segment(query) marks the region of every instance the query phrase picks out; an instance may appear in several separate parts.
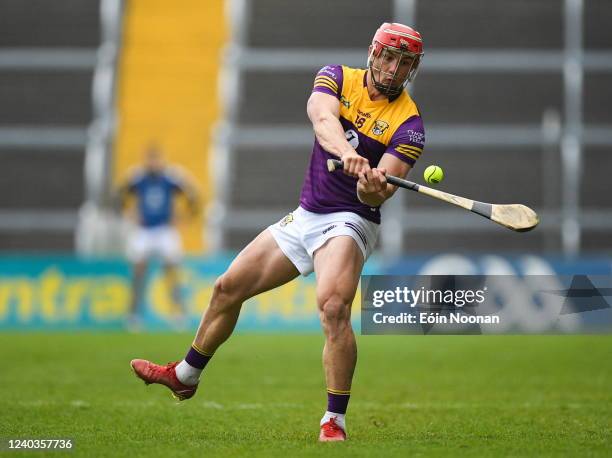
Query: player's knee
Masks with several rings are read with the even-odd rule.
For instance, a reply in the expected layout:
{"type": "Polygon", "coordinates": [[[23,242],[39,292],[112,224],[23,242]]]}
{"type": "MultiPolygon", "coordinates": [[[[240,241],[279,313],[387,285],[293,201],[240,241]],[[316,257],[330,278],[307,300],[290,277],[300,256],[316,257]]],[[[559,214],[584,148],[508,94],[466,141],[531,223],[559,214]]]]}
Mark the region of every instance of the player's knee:
{"type": "Polygon", "coordinates": [[[326,327],[333,327],[345,324],[350,320],[350,304],[339,295],[340,294],[332,293],[327,296],[319,299],[319,307],[321,314],[321,319],[326,327]]]}
{"type": "Polygon", "coordinates": [[[225,306],[234,304],[241,299],[240,284],[231,276],[226,273],[217,278],[214,284],[213,295],[211,303],[221,308],[225,306]]]}

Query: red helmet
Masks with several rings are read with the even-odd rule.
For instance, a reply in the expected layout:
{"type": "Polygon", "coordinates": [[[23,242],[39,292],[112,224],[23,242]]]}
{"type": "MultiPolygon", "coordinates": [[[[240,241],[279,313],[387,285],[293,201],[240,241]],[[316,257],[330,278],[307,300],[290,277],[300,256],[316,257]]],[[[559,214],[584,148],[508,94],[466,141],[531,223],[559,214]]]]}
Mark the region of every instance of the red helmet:
{"type": "Polygon", "coordinates": [[[422,39],[420,33],[412,28],[402,24],[396,23],[383,23],[376,32],[372,40],[371,51],[368,58],[368,67],[372,70],[378,71],[380,77],[387,77],[388,83],[381,80],[377,81],[373,71],[371,71],[372,80],[375,87],[384,94],[393,96],[399,94],[408,81],[412,81],[416,75],[423,52],[422,39]],[[374,67],[374,62],[376,58],[380,57],[384,58],[386,53],[389,53],[397,59],[393,72],[384,71],[380,62],[378,67],[374,67]],[[398,82],[397,78],[400,66],[399,63],[403,61],[410,62],[410,66],[405,77],[402,77],[398,82]]]}

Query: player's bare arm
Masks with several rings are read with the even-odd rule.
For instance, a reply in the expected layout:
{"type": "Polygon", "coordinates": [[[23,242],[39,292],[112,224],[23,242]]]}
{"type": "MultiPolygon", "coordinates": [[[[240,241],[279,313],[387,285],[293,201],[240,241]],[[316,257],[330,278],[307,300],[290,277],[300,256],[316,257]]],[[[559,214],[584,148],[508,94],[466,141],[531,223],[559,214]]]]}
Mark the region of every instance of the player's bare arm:
{"type": "Polygon", "coordinates": [[[133,190],[130,184],[131,182],[131,176],[120,184],[112,198],[112,205],[116,212],[121,214],[125,219],[134,223],[138,223],[139,219],[137,213],[133,207],[133,206],[128,205],[128,200],[131,195],[133,195],[133,190]]]}
{"type": "Polygon", "coordinates": [[[323,148],[328,152],[341,158],[344,164],[344,172],[352,176],[357,177],[359,172],[369,170],[370,167],[367,159],[359,155],[353,148],[346,139],[344,131],[339,119],[339,101],[334,97],[324,93],[315,92],[311,94],[307,106],[307,113],[312,123],[314,132],[317,139],[323,148]]]}
{"type": "Polygon", "coordinates": [[[113,204],[116,209],[120,211],[124,209],[129,195],[131,192],[129,185],[130,184],[126,181],[122,183],[116,190],[113,196],[113,204]]]}
{"type": "Polygon", "coordinates": [[[197,188],[193,182],[189,179],[185,179],[182,184],[181,189],[182,194],[184,195],[187,201],[188,206],[192,216],[196,216],[199,214],[201,203],[200,198],[200,194],[197,188]]]}
{"type": "Polygon", "coordinates": [[[406,177],[411,168],[411,165],[389,154],[384,154],[377,167],[358,174],[357,193],[359,200],[363,203],[372,207],[378,207],[393,195],[398,188],[386,182],[386,173],[403,178],[406,177]]]}

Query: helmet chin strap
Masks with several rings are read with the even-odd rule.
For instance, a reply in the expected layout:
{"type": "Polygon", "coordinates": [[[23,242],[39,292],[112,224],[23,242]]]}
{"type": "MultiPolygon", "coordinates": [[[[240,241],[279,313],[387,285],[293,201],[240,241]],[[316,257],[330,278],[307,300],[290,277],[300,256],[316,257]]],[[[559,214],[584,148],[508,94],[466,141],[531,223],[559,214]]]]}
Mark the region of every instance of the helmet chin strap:
{"type": "Polygon", "coordinates": [[[372,81],[373,85],[377,90],[383,94],[391,97],[396,96],[401,93],[404,87],[403,85],[398,87],[396,86],[387,85],[383,84],[376,80],[374,72],[373,64],[370,64],[369,68],[372,81]]]}

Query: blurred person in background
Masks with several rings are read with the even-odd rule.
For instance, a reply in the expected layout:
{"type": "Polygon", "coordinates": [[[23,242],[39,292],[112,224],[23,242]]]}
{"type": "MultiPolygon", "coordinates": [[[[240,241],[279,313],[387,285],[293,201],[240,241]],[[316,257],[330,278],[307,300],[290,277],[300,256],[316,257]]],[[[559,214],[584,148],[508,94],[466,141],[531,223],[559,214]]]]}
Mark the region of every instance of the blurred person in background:
{"type": "Polygon", "coordinates": [[[191,215],[196,215],[199,207],[199,199],[197,190],[183,171],[166,163],[160,150],[156,145],[150,145],[145,152],[143,164],[131,171],[127,179],[118,189],[118,199],[121,207],[128,218],[136,227],[129,237],[127,245],[127,255],[132,265],[133,273],[131,308],[128,323],[131,330],[138,330],[140,326],[141,305],[147,268],[150,260],[157,256],[161,259],[173,309],[172,314],[175,324],[181,324],[185,320],[178,273],[178,269],[182,256],[182,245],[180,236],[176,226],[178,220],[175,209],[176,197],[181,194],[186,197],[191,215]],[[131,195],[137,201],[131,206],[127,204],[131,195]]]}
{"type": "Polygon", "coordinates": [[[323,362],[327,386],[327,409],[320,422],[319,441],[342,441],[346,439],[346,414],[357,357],[357,346],[350,319],[351,309],[363,266],[376,244],[380,222],[380,206],[395,193],[396,187],[387,184],[386,173],[404,178],[422,153],[425,137],[421,115],[415,103],[404,89],[407,83],[415,77],[423,52],[421,36],[416,30],[401,24],[384,23],[376,32],[369,48],[368,69],[356,69],[341,65],[326,65],[316,75],[307,110],[315,135],[315,141],[297,209],[259,234],[236,258],[225,273],[215,283],[213,294],[191,347],[183,360],[161,366],[138,358],[131,362],[132,369],[146,384],[159,383],[168,387],[179,401],[190,398],[195,394],[201,374],[217,349],[233,332],[244,300],[289,282],[299,275],[316,274],[317,300],[321,324],[326,338],[323,353],[323,362]],[[345,173],[329,173],[326,165],[327,159],[342,159],[345,173]]]}

